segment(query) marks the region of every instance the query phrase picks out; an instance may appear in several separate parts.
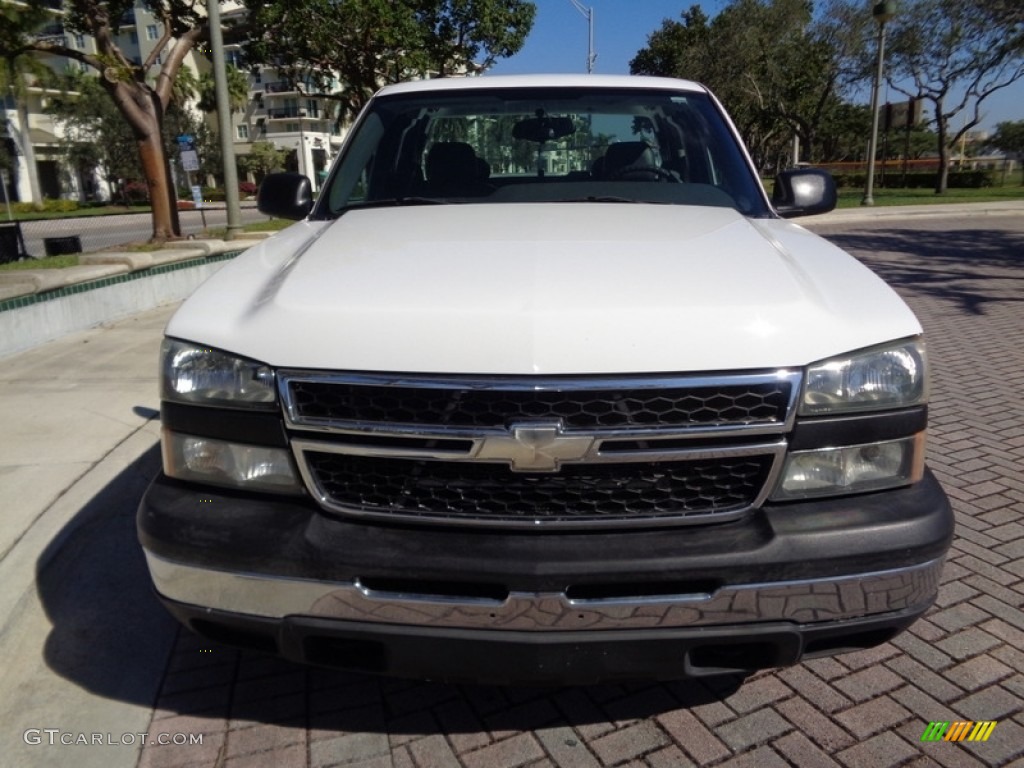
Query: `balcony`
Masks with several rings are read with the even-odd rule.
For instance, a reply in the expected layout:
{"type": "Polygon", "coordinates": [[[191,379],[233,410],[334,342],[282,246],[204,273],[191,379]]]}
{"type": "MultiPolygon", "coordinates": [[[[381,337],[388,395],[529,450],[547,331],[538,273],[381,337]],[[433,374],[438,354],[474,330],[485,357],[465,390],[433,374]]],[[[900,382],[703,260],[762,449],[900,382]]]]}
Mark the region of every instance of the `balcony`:
{"type": "Polygon", "coordinates": [[[64,24],[57,22],[46,25],[38,30],[34,36],[36,41],[46,43],[63,45],[66,41],[64,24]]]}
{"type": "Polygon", "coordinates": [[[274,82],[268,82],[263,85],[264,90],[268,93],[293,93],[298,91],[297,87],[290,82],[286,81],[278,81],[274,82]]]}
{"type": "Polygon", "coordinates": [[[320,90],[316,83],[310,81],[300,82],[284,80],[269,82],[263,85],[265,89],[268,93],[280,94],[281,93],[296,93],[300,92],[315,93],[320,90]]]}
{"type": "Polygon", "coordinates": [[[286,107],[282,108],[267,108],[267,115],[268,119],[273,120],[301,118],[319,119],[323,116],[321,110],[296,107],[286,107]]]}

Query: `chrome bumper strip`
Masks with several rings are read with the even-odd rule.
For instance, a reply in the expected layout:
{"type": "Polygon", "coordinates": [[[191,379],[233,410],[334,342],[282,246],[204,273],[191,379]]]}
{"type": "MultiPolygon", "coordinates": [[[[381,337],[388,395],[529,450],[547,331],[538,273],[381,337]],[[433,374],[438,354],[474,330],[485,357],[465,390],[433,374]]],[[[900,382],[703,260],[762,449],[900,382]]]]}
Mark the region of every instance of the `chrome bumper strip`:
{"type": "Polygon", "coordinates": [[[926,606],[936,597],[943,560],[939,559],[901,569],[834,578],[728,586],[712,593],[648,597],[571,600],[563,593],[512,592],[505,600],[385,593],[367,589],[358,582],[332,583],[262,575],[226,572],[172,562],[145,551],[146,559],[156,588],[162,596],[186,604],[230,612],[273,618],[297,615],[320,618],[433,627],[517,630],[525,631],[647,629],[785,621],[805,623],[842,620],[926,606]]]}

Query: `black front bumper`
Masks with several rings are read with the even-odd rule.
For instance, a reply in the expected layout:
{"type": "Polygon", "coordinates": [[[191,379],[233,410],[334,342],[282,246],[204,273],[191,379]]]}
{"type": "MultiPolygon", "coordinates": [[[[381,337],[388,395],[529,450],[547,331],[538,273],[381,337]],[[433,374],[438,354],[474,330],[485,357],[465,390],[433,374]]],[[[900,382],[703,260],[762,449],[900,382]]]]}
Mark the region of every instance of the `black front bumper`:
{"type": "MultiPolygon", "coordinates": [[[[767,506],[743,520],[721,524],[629,531],[540,533],[370,524],[325,514],[306,497],[290,499],[211,490],[157,477],[141,503],[138,518],[139,537],[147,554],[181,566],[274,579],[337,583],[375,582],[414,590],[418,582],[454,595],[557,593],[583,596],[707,592],[743,585],[811,582],[910,568],[943,558],[952,540],[953,520],[946,496],[929,472],[923,481],[909,488],[845,498],[767,506]]],[[[934,583],[927,595],[897,609],[866,606],[861,614],[838,621],[752,621],[727,615],[713,626],[523,632],[498,628],[418,626],[414,623],[359,621],[303,615],[301,608],[265,618],[229,607],[163,598],[171,611],[194,630],[220,641],[268,650],[298,661],[404,676],[499,682],[563,683],[626,678],[669,678],[787,665],[806,657],[868,647],[888,640],[926,610],[934,596],[934,583]]]]}
{"type": "Polygon", "coordinates": [[[297,616],[277,620],[210,610],[162,599],[163,604],[178,620],[204,637],[234,646],[272,653],[296,662],[374,674],[447,682],[501,685],[584,685],[616,681],[667,680],[750,672],[759,669],[792,665],[802,660],[873,647],[894,637],[917,619],[928,607],[835,623],[803,625],[787,623],[665,629],[642,631],[579,631],[544,633],[449,628],[444,629],[319,619],[297,616]]]}

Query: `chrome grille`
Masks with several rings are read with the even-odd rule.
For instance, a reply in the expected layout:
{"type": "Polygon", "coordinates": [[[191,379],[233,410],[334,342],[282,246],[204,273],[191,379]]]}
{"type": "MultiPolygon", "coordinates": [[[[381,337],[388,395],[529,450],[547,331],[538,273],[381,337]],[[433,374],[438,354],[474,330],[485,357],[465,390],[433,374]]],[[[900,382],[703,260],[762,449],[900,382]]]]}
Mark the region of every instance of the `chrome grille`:
{"type": "Polygon", "coordinates": [[[419,377],[279,371],[278,379],[293,450],[308,489],[325,509],[349,515],[387,519],[507,527],[636,526],[732,519],[759,505],[770,490],[785,451],[784,433],[791,428],[800,374],[786,371],[732,376],[646,377],[419,377]]]}

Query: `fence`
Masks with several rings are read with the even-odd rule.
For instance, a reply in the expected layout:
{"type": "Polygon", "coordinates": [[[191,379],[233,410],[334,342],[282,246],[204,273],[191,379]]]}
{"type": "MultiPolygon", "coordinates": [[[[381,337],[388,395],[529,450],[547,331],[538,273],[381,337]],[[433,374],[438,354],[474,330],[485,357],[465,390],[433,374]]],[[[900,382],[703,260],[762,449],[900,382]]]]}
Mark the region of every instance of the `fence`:
{"type": "MultiPolygon", "coordinates": [[[[1016,161],[1002,156],[980,156],[978,157],[955,157],[949,161],[949,168],[951,172],[962,170],[990,170],[1012,174],[1016,167],[1016,161]]],[[[902,173],[937,172],[940,166],[938,158],[910,159],[890,159],[876,161],[876,173],[883,171],[894,174],[902,173]]],[[[824,163],[816,166],[834,173],[861,173],[867,170],[867,161],[824,163]]]]}

